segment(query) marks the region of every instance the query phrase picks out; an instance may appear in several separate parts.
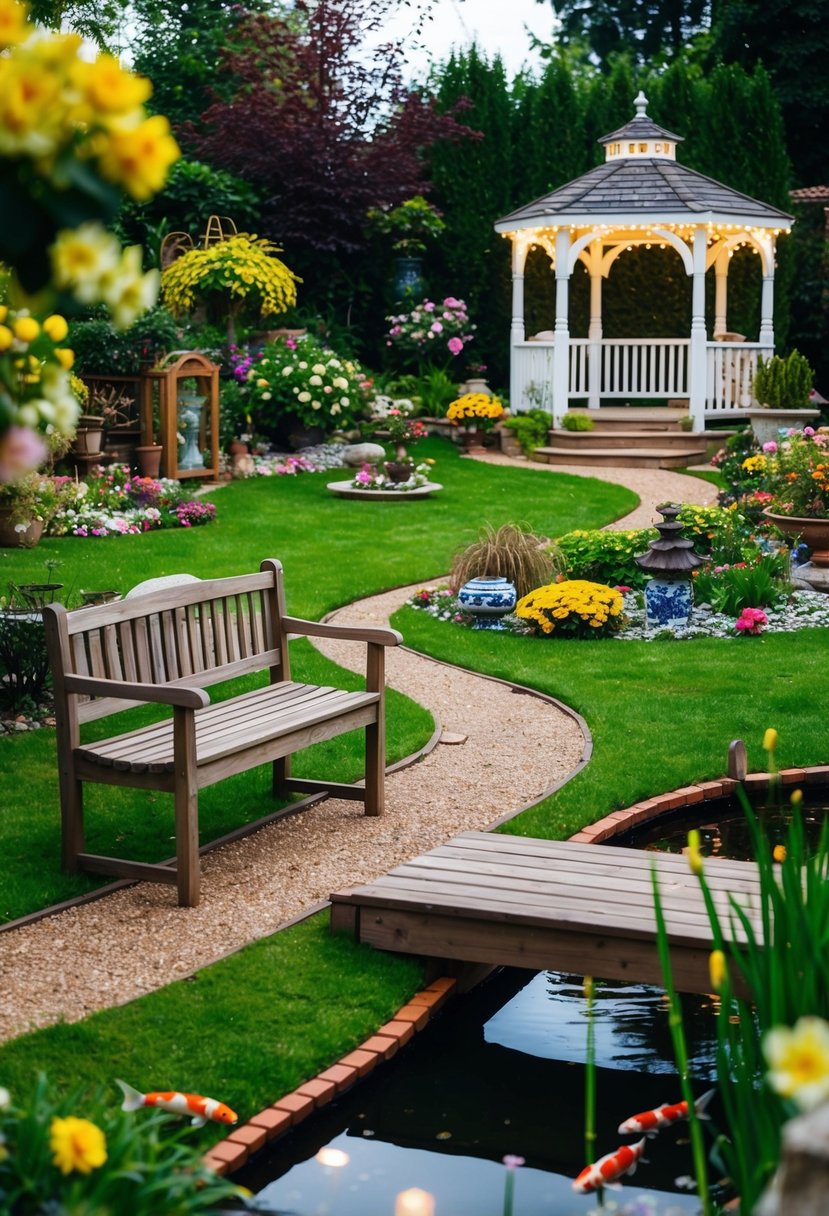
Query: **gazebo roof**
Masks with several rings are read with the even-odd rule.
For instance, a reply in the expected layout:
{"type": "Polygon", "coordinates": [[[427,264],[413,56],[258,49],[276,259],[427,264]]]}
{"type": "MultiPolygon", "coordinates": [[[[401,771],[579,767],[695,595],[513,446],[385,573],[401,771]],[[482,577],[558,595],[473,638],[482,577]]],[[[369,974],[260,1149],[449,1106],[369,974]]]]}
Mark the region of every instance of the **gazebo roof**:
{"type": "Polygon", "coordinates": [[[758,227],[788,228],[793,218],[783,211],[743,194],[674,161],[655,157],[611,160],[498,220],[495,227],[500,231],[556,225],[584,225],[614,221],[664,223],[737,222],[758,227]]]}
{"type": "Polygon", "coordinates": [[[635,102],[637,113],[629,123],[597,141],[605,147],[606,161],[580,177],[514,211],[496,222],[495,229],[500,232],[556,226],[587,227],[603,224],[621,228],[644,225],[734,225],[759,228],[788,229],[794,217],[777,208],[753,198],[676,162],[674,145],[682,138],[658,126],[645,113],[647,100],[641,91],[635,102]]]}

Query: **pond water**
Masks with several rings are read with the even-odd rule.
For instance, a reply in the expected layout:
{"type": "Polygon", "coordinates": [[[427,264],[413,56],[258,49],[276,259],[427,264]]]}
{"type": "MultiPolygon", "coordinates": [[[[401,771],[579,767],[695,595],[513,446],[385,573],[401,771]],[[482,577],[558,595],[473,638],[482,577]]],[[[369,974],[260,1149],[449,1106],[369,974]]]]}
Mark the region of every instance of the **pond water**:
{"type": "MultiPolygon", "coordinates": [[[[305,1216],[393,1216],[397,1194],[418,1186],[435,1196],[434,1216],[499,1216],[503,1211],[506,1154],[522,1156],[526,1163],[515,1172],[514,1216],[582,1216],[597,1211],[597,1197],[575,1195],[570,1184],[586,1162],[583,1125],[587,1016],[581,977],[503,969],[453,1005],[394,1060],[262,1154],[235,1178],[257,1194],[258,1210],[305,1216]],[[339,1165],[325,1164],[326,1150],[334,1149],[339,1165]]],[[[651,986],[597,983],[594,1012],[597,1071],[597,1157],[636,1139],[617,1134],[618,1125],[630,1115],[680,1099],[663,992],[651,986]]],[[[692,1173],[686,1123],[682,1121],[650,1141],[635,1176],[625,1178],[622,1192],[605,1191],[606,1210],[617,1216],[684,1216],[700,1209],[682,1182],[692,1173]]],[[[744,858],[749,844],[741,811],[723,802],[699,815],[677,815],[640,828],[624,842],[650,848],[681,850],[693,825],[701,829],[705,852],[744,858]]],[[[684,996],[684,1022],[697,1094],[709,1088],[715,1075],[714,1029],[710,997],[684,996]]],[[[809,837],[816,840],[825,808],[803,810],[809,837]]],[[[767,823],[774,841],[785,836],[785,815],[767,823]]],[[[708,1110],[716,1124],[717,1098],[708,1110]]]]}
{"type": "MultiPolygon", "coordinates": [[[[417,1186],[435,1195],[435,1216],[497,1216],[502,1210],[505,1153],[526,1159],[515,1178],[515,1216],[580,1216],[596,1209],[596,1197],[575,1195],[570,1183],[584,1164],[583,1126],[586,1005],[579,977],[504,969],[489,979],[411,1043],[402,1055],[298,1129],[235,1178],[258,1194],[259,1210],[295,1213],[300,1216],[392,1216],[398,1192],[417,1186]],[[324,1147],[345,1152],[348,1164],[331,1168],[315,1158],[324,1147]]],[[[663,994],[652,987],[599,984],[595,1002],[599,1156],[635,1138],[617,1135],[618,1124],[631,1114],[679,1099],[663,994]]],[[[681,1123],[661,1134],[644,1155],[648,1158],[619,1194],[617,1212],[671,1216],[697,1211],[695,1200],[674,1182],[690,1172],[686,1125],[681,1123]]],[[[702,1093],[714,1071],[708,998],[686,998],[687,1028],[702,1093]]]]}

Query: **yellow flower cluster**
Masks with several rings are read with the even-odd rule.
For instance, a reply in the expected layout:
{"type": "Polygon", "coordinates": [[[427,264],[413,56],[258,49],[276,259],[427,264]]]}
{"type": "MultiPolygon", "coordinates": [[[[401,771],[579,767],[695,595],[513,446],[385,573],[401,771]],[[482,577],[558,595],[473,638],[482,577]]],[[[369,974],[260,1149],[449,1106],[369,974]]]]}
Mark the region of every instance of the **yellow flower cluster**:
{"type": "Polygon", "coordinates": [[[189,250],[164,271],[161,277],[161,288],[164,304],[176,315],[188,312],[197,300],[211,294],[229,294],[239,300],[250,299],[258,303],[262,315],[280,314],[296,303],[296,284],[301,281],[275,254],[282,251],[267,239],[245,234],[239,234],[208,247],[189,250]]]}
{"type": "Polygon", "coordinates": [[[61,345],[67,337],[68,327],[65,318],[55,313],[40,322],[26,310],[13,311],[0,304],[0,409],[13,425],[71,433],[79,415],[79,401],[72,388],[70,372],[74,359],[73,350],[61,345]]]}
{"type": "Polygon", "coordinates": [[[757,454],[746,458],[742,463],[742,469],[749,473],[755,473],[764,472],[767,467],[767,460],[765,456],[761,454],[757,454]]]}
{"type": "Polygon", "coordinates": [[[623,600],[622,594],[606,585],[582,580],[566,580],[538,588],[519,600],[515,610],[516,616],[536,624],[544,635],[551,635],[554,631],[585,636],[601,630],[612,631],[619,628],[622,622],[623,600]]]}
{"type": "Polygon", "coordinates": [[[488,394],[487,393],[466,393],[449,404],[446,416],[451,422],[460,422],[472,419],[491,421],[497,420],[503,413],[503,407],[499,399],[488,394]]]}
{"type": "Polygon", "coordinates": [[[36,36],[27,21],[27,6],[17,0],[0,0],[0,46],[13,48],[0,59],[0,156],[31,159],[36,171],[58,189],[66,189],[65,168],[61,163],[62,155],[70,152],[80,163],[92,163],[104,178],[125,189],[138,200],[147,199],[163,185],[169,168],[180,154],[166,119],[159,116],[147,117],[142,105],[151,94],[151,83],[124,70],[112,56],[103,53],[90,62],[79,55],[83,39],[77,34],[36,36]]]}
{"type": "Polygon", "coordinates": [[[53,1117],[50,1128],[50,1147],[53,1154],[53,1164],[65,1175],[75,1171],[87,1175],[94,1169],[100,1168],[107,1160],[105,1136],[99,1127],[91,1121],[71,1116],[65,1118],[53,1117]]]}

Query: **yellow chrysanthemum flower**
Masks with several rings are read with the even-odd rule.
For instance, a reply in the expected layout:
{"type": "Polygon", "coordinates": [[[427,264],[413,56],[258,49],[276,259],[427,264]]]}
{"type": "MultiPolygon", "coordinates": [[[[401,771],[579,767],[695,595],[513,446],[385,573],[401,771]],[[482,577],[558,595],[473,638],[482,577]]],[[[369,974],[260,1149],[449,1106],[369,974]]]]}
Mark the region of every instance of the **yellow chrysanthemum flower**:
{"type": "Polygon", "coordinates": [[[103,1165],[107,1158],[105,1137],[102,1131],[92,1122],[72,1116],[65,1118],[53,1118],[50,1129],[50,1148],[53,1154],[53,1163],[64,1175],[74,1172],[86,1174],[103,1165]]]}
{"type": "Polygon", "coordinates": [[[52,314],[43,321],[42,327],[47,336],[57,343],[61,342],[68,336],[68,325],[64,317],[59,314],[52,314]]]}
{"type": "Polygon", "coordinates": [[[13,324],[13,329],[14,335],[19,341],[29,343],[35,340],[40,333],[40,325],[32,316],[21,316],[16,318],[13,324]]]}

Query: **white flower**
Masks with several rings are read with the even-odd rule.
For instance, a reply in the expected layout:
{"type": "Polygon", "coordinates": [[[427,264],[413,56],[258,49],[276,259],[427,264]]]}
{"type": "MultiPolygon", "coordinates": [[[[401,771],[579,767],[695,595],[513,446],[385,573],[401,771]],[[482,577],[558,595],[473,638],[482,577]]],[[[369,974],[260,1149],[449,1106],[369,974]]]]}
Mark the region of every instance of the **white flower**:
{"type": "Polygon", "coordinates": [[[819,1017],[802,1016],[793,1028],[777,1027],[768,1032],[763,1041],[763,1052],[769,1065],[767,1080],[773,1090],[785,1097],[792,1098],[802,1111],[810,1111],[829,1098],[829,1024],[819,1017]]]}
{"type": "Polygon", "coordinates": [[[321,402],[318,400],[312,400],[311,405],[314,410],[319,410],[321,407],[321,402]]]}
{"type": "Polygon", "coordinates": [[[305,361],[300,361],[298,364],[299,369],[302,370],[307,370],[309,364],[305,361]]]}
{"type": "Polygon", "coordinates": [[[320,376],[324,374],[326,369],[323,364],[318,363],[313,366],[311,370],[315,375],[320,376]]]}
{"type": "Polygon", "coordinates": [[[71,291],[80,302],[90,304],[100,301],[101,280],[116,270],[121,259],[121,248],[115,237],[100,224],[89,222],[75,229],[69,229],[61,231],[50,251],[56,287],[71,291]]]}
{"type": "Polygon", "coordinates": [[[333,386],[338,389],[344,390],[348,388],[348,383],[347,379],[341,376],[333,378],[333,386]]]}
{"type": "Polygon", "coordinates": [[[348,396],[342,396],[339,401],[341,406],[347,406],[350,404],[350,400],[348,396]]]}
{"type": "Polygon", "coordinates": [[[311,394],[307,390],[301,391],[298,395],[298,401],[305,403],[311,401],[311,394]]]}
{"type": "Polygon", "coordinates": [[[312,374],[309,378],[309,384],[314,386],[318,386],[322,385],[322,380],[320,375],[316,374],[312,374]]]}
{"type": "Polygon", "coordinates": [[[287,376],[293,373],[293,368],[291,365],[287,365],[283,367],[281,373],[283,376],[287,376]]]}
{"type": "Polygon", "coordinates": [[[267,401],[271,400],[272,396],[271,391],[261,393],[261,397],[263,401],[267,401]]]}

